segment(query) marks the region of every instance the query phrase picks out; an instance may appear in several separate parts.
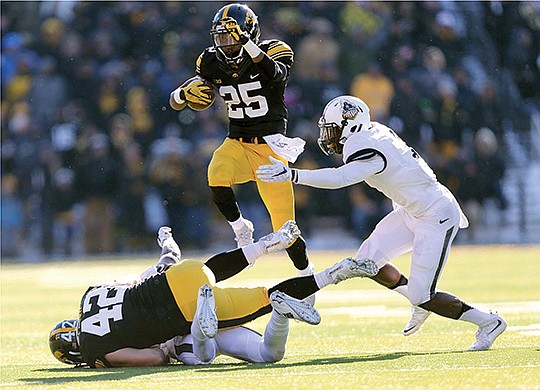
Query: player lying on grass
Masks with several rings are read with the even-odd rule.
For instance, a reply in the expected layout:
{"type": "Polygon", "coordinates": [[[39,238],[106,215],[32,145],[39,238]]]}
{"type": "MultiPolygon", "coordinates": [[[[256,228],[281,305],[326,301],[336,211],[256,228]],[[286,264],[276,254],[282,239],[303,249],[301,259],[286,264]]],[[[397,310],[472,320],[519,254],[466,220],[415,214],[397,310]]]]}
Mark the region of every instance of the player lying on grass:
{"type": "MultiPolygon", "coordinates": [[[[157,265],[146,270],[142,276],[143,281],[130,284],[106,284],[90,287],[82,297],[78,320],[61,321],[50,333],[49,344],[52,352],[57,359],[68,364],[87,364],[91,367],[154,366],[167,364],[171,343],[165,343],[177,336],[184,336],[191,333],[197,343],[194,349],[201,361],[210,361],[214,355],[210,341],[216,330],[236,328],[274,310],[285,316],[317,324],[318,315],[310,305],[300,301],[324,287],[352,277],[374,276],[377,269],[372,261],[353,260],[348,258],[317,274],[285,280],[269,289],[265,287],[247,288],[219,288],[214,283],[227,279],[253,264],[258,257],[285,248],[297,239],[300,232],[294,221],[288,221],[276,232],[263,237],[254,243],[238,249],[217,254],[204,263],[193,260],[180,260],[180,251],[169,230],[161,228],[159,232],[158,241],[162,247],[161,257],[157,265]],[[201,306],[197,312],[197,302],[200,292],[205,296],[200,301],[201,306]],[[215,331],[212,316],[215,301],[215,331]],[[214,287],[204,289],[206,285],[214,287]]],[[[281,352],[258,358],[240,346],[219,344],[220,336],[218,331],[215,353],[220,349],[250,361],[273,361],[281,352]]],[[[250,342],[251,337],[244,337],[243,342],[250,342]]]]}
{"type": "Polygon", "coordinates": [[[270,302],[273,308],[270,319],[265,328],[264,335],[244,326],[218,330],[218,321],[215,309],[215,301],[211,285],[205,285],[200,288],[197,309],[191,328],[191,334],[184,336],[178,336],[161,345],[161,349],[171,362],[178,361],[188,365],[210,364],[218,355],[225,355],[249,362],[258,363],[272,363],[282,360],[284,356],[289,332],[289,318],[315,325],[320,322],[320,316],[314,307],[308,303],[291,297],[279,291],[274,291],[270,296],[270,302]]]}
{"type": "Polygon", "coordinates": [[[363,242],[355,255],[355,259],[372,259],[380,269],[373,280],[405,296],[413,304],[413,315],[403,331],[406,336],[415,333],[423,324],[431,312],[453,319],[470,322],[479,326],[475,341],[469,350],[488,350],[494,341],[505,329],[507,325],[504,319],[497,314],[476,309],[453,295],[436,289],[440,277],[448,257],[451,245],[459,229],[467,227],[468,222],[455,198],[449,190],[439,182],[431,169],[418,153],[401,139],[388,127],[370,120],[369,107],[360,99],[350,96],[340,96],[328,102],[319,121],[320,135],[318,143],[325,154],[343,154],[344,165],[337,168],[326,168],[311,170],[291,169],[280,161],[270,158],[274,164],[261,166],[257,171],[259,180],[270,182],[291,181],[298,184],[327,189],[341,188],[364,181],[370,186],[380,191],[393,201],[394,209],[378,223],[371,235],[363,242]],[[391,259],[412,251],[409,280],[391,263],[391,259]]]}

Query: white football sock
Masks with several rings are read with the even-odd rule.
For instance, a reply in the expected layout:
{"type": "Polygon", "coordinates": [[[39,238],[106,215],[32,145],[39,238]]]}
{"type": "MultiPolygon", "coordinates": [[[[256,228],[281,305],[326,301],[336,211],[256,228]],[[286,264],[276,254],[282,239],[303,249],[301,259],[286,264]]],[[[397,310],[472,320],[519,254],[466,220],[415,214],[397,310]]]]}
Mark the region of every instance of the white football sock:
{"type": "Polygon", "coordinates": [[[237,220],[232,222],[228,221],[228,222],[234,230],[238,230],[242,228],[246,225],[244,218],[243,219],[242,214],[237,220]]]}
{"type": "Polygon", "coordinates": [[[289,319],[279,314],[274,310],[273,310],[269,321],[265,329],[264,336],[264,341],[261,347],[261,356],[267,361],[277,361],[282,359],[285,353],[287,339],[289,332],[289,319]]]}
{"type": "Polygon", "coordinates": [[[479,326],[484,326],[493,321],[493,314],[484,312],[475,308],[471,309],[466,311],[462,314],[458,320],[469,322],[475,324],[479,326]]]}
{"type": "Polygon", "coordinates": [[[312,263],[310,262],[307,267],[303,270],[297,270],[297,275],[300,276],[309,276],[314,274],[314,267],[312,263]]]}
{"type": "Polygon", "coordinates": [[[314,276],[317,286],[321,289],[331,284],[333,284],[333,279],[329,276],[328,271],[328,269],[327,269],[320,272],[314,274],[314,276]]]}
{"type": "Polygon", "coordinates": [[[264,255],[264,244],[258,241],[257,242],[247,245],[241,248],[249,264],[248,268],[251,268],[255,263],[256,259],[257,259],[263,255],[264,255]]]}

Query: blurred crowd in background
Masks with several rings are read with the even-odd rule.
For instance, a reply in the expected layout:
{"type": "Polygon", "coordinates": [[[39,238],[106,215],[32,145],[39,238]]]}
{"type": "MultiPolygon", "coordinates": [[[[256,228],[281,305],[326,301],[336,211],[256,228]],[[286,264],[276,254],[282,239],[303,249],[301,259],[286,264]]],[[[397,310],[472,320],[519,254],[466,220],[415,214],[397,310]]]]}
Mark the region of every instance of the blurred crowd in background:
{"type": "MultiPolygon", "coordinates": [[[[196,57],[211,43],[210,29],[213,15],[226,2],[93,2],[75,1],[1,2],[1,201],[2,257],[23,257],[31,247],[33,256],[65,256],[145,252],[155,248],[155,229],[164,224],[171,226],[183,249],[205,249],[223,237],[230,246],[235,243],[228,227],[211,202],[206,180],[206,168],[212,153],[227,134],[226,110],[219,98],[208,111],[174,111],[168,107],[169,93],[194,73],[196,57]]],[[[506,152],[508,133],[523,141],[526,155],[532,115],[540,108],[540,2],[433,2],[275,2],[247,2],[259,17],[261,39],[278,38],[291,45],[296,56],[286,95],[289,112],[288,136],[300,136],[308,142],[295,167],[341,166],[340,158],[325,157],[316,146],[318,117],[328,100],[346,93],[362,98],[371,108],[372,119],[390,126],[429,162],[439,179],[456,193],[472,223],[466,238],[472,243],[485,199],[493,199],[502,213],[508,204],[500,183],[511,160],[506,152]]],[[[360,240],[392,206],[377,192],[362,184],[334,192],[295,186],[297,220],[307,240],[318,223],[339,224],[360,240]]],[[[239,199],[244,215],[255,222],[259,236],[271,229],[268,216],[252,184],[241,187],[239,199]]]]}

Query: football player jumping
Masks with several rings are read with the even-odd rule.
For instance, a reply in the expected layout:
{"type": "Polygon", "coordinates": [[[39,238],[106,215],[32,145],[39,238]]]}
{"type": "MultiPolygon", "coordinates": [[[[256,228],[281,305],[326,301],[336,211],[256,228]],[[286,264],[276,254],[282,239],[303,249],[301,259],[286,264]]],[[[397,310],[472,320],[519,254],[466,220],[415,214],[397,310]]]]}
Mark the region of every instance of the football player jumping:
{"type": "MultiPolygon", "coordinates": [[[[294,220],[295,215],[293,190],[290,182],[269,185],[256,179],[255,170],[271,156],[278,159],[287,165],[287,161],[294,162],[303,148],[303,140],[285,137],[288,114],[284,99],[284,94],[293,60],[293,51],[285,42],[275,39],[259,42],[260,28],[256,14],[245,4],[230,4],[221,8],[213,18],[211,33],[214,47],[206,48],[198,58],[196,64],[197,77],[190,79],[171,93],[169,103],[173,109],[180,110],[187,106],[199,110],[212,104],[213,96],[210,90],[214,86],[227,105],[229,122],[228,135],[222,144],[214,153],[208,168],[208,180],[213,200],[234,231],[239,248],[253,242],[253,223],[243,217],[236,201],[232,186],[256,180],[258,191],[269,213],[274,231],[278,229],[286,220],[294,220]],[[294,141],[302,141],[300,146],[294,141]]],[[[286,250],[300,276],[313,274],[313,265],[309,263],[304,239],[300,237],[286,250]]]]}
{"type": "Polygon", "coordinates": [[[78,320],[63,320],[54,327],[49,336],[49,346],[54,356],[63,363],[87,365],[93,368],[137,366],[154,366],[167,364],[170,357],[188,364],[209,363],[220,353],[251,362],[274,362],[283,358],[288,332],[288,319],[292,318],[312,324],[320,323],[320,315],[310,304],[302,300],[324,287],[350,278],[372,276],[378,271],[374,262],[346,258],[327,269],[313,275],[286,280],[268,289],[264,287],[246,288],[220,288],[214,284],[228,278],[253,264],[258,257],[285,248],[298,238],[300,232],[294,221],[287,221],[281,228],[244,247],[215,255],[204,263],[193,260],[181,260],[179,247],[173,238],[170,227],[161,227],[158,233],[158,242],[162,249],[158,264],[144,271],[139,280],[132,283],[105,284],[90,287],[82,297],[78,320]],[[264,337],[242,325],[272,311],[264,337]]]}
{"type": "Polygon", "coordinates": [[[467,227],[468,222],[455,198],[447,188],[438,182],[432,170],[415,150],[410,147],[389,128],[379,123],[370,121],[369,107],[361,100],[352,96],[340,96],[330,101],[324,109],[318,125],[320,129],[319,146],[325,154],[343,154],[344,165],[337,168],[326,168],[311,170],[291,169],[281,162],[270,157],[273,164],[260,166],[257,173],[259,179],[268,182],[292,182],[317,188],[332,189],[340,188],[364,181],[370,186],[380,191],[393,201],[394,209],[378,223],[371,235],[363,242],[355,255],[356,259],[372,259],[380,269],[373,280],[405,296],[413,305],[412,317],[402,332],[407,336],[418,331],[431,312],[448,318],[470,322],[479,326],[475,341],[469,350],[488,350],[494,341],[506,328],[506,321],[496,313],[485,312],[471,306],[450,293],[439,291],[436,287],[448,257],[451,245],[459,229],[467,227]],[[391,259],[412,251],[409,280],[391,263],[391,259]]]}

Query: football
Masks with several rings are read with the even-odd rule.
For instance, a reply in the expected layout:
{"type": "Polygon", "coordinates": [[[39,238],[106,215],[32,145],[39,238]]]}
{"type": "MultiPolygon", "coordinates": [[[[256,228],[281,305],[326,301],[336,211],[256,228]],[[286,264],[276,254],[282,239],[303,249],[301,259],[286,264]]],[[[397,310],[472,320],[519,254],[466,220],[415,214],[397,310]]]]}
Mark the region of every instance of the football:
{"type": "MultiPolygon", "coordinates": [[[[209,103],[195,103],[186,99],[187,101],[187,105],[192,109],[196,111],[201,111],[206,109],[210,107],[214,102],[216,97],[214,89],[212,84],[208,81],[198,76],[196,76],[187,80],[181,87],[185,87],[198,82],[203,81],[204,85],[209,87],[209,90],[205,89],[203,96],[210,99],[209,103]]],[[[199,88],[194,85],[191,91],[195,94],[199,94],[199,88]]]]}

